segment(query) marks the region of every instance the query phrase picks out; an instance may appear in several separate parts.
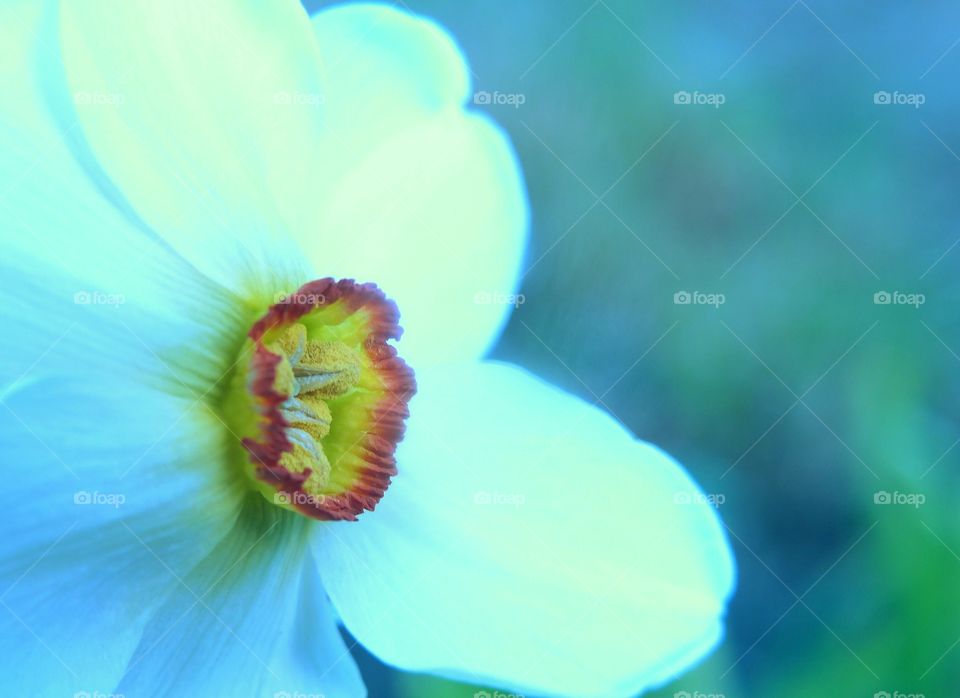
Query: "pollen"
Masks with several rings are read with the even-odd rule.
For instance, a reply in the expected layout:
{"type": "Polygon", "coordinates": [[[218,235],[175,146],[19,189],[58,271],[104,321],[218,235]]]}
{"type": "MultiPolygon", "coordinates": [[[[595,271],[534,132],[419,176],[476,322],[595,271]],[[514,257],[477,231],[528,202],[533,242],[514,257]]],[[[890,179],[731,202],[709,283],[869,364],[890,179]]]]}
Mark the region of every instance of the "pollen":
{"type": "Polygon", "coordinates": [[[307,284],[268,309],[249,331],[248,360],[239,362],[230,398],[248,409],[230,411],[246,417],[233,420],[250,459],[245,468],[254,487],[276,505],[322,520],[353,520],[363,512],[374,508],[397,471],[394,452],[404,433],[408,402],[416,390],[413,373],[389,342],[400,338],[399,314],[395,305],[373,284],[358,284],[351,280],[325,279],[307,284]]]}
{"type": "Polygon", "coordinates": [[[279,460],[279,465],[291,473],[306,474],[301,488],[310,496],[322,496],[323,489],[329,482],[331,465],[323,449],[323,440],[329,433],[333,415],[326,401],[345,394],[357,385],[361,369],[361,360],[357,352],[340,342],[308,339],[307,329],[303,324],[297,323],[286,328],[268,348],[281,357],[273,387],[276,392],[287,397],[279,407],[281,415],[286,423],[286,435],[293,449],[283,453],[279,460]]]}

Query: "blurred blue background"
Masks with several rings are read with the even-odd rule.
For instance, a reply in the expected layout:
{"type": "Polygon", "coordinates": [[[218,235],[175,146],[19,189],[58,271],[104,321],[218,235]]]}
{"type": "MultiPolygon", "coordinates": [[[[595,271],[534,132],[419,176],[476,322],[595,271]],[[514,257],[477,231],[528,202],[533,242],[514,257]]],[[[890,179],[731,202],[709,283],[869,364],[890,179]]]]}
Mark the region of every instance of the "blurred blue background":
{"type": "MultiPolygon", "coordinates": [[[[709,660],[655,695],[791,696],[960,695],[960,432],[957,427],[960,392],[960,197],[960,87],[960,10],[955,3],[711,2],[644,2],[624,0],[408,0],[404,8],[436,19],[459,40],[472,65],[477,105],[507,130],[519,153],[531,196],[533,226],[520,305],[494,355],[516,362],[611,412],[634,432],[675,454],[717,500],[737,555],[741,576],[724,643],[709,660]]],[[[481,689],[396,673],[361,656],[372,696],[472,696],[481,689]]]]}

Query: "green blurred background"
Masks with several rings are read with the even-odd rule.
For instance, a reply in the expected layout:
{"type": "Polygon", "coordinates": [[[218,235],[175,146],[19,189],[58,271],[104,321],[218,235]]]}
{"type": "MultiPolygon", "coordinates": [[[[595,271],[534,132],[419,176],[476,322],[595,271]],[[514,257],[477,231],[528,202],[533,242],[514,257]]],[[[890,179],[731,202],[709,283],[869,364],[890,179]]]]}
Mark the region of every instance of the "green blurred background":
{"type": "MultiPolygon", "coordinates": [[[[956,75],[960,65],[960,8],[951,3],[709,2],[602,0],[411,0],[403,7],[434,18],[457,38],[471,63],[482,109],[502,124],[517,148],[529,189],[534,223],[519,307],[494,355],[522,365],[611,412],[639,436],[662,446],[685,463],[708,493],[722,495],[721,514],[729,529],[741,576],[724,643],[705,663],[655,694],[798,697],[921,694],[927,698],[960,696],[960,515],[958,511],[960,332],[956,309],[960,260],[960,126],[956,75]],[[674,302],[683,293],[722,294],[722,305],[674,302]]],[[[479,689],[390,671],[363,655],[361,663],[373,696],[462,697],[479,689]]]]}

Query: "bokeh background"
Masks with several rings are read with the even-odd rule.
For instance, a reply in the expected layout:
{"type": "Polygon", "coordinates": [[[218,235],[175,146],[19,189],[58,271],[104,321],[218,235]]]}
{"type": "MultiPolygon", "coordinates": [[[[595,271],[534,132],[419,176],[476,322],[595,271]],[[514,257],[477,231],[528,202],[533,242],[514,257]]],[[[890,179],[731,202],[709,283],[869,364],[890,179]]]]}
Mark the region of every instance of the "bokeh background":
{"type": "MultiPolygon", "coordinates": [[[[655,694],[743,696],[960,696],[960,429],[960,312],[960,118],[960,10],[955,3],[839,3],[820,0],[729,2],[598,0],[410,0],[401,6],[436,19],[456,37],[471,62],[479,109],[497,119],[517,147],[529,188],[534,223],[518,307],[494,356],[516,362],[611,412],[634,432],[674,453],[717,500],[739,563],[740,581],[724,643],[705,663],[655,694]]],[[[470,697],[482,689],[398,673],[359,656],[373,696],[470,697]]]]}

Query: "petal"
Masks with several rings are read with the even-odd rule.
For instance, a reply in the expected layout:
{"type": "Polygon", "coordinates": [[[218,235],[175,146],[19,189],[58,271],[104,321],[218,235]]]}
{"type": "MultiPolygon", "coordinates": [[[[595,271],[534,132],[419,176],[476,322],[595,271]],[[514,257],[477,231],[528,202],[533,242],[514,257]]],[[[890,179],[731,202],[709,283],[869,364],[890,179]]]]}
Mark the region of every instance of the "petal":
{"type": "Polygon", "coordinates": [[[231,346],[244,331],[236,298],[206,278],[131,215],[98,179],[83,169],[41,88],[57,33],[44,18],[46,3],[4,3],[0,10],[0,81],[5,85],[0,100],[0,213],[4,251],[0,264],[0,470],[2,476],[0,532],[0,677],[8,695],[70,695],[80,690],[109,691],[125,664],[152,607],[161,602],[173,582],[155,554],[176,574],[186,574],[216,543],[236,516],[239,502],[223,469],[224,431],[204,399],[229,365],[231,346]]]}
{"type": "MultiPolygon", "coordinates": [[[[135,197],[122,190],[95,156],[79,115],[94,123],[109,122],[120,106],[84,103],[76,95],[91,99],[121,98],[120,93],[78,90],[75,95],[66,79],[55,5],[13,1],[0,7],[0,82],[5,86],[0,98],[0,207],[6,256],[9,261],[14,250],[43,260],[85,282],[76,291],[98,289],[108,293],[121,291],[108,285],[122,273],[125,285],[134,285],[144,261],[174,277],[192,266],[215,274],[219,268],[228,270],[217,278],[227,287],[276,286],[277,278],[297,284],[307,275],[297,253],[279,261],[280,245],[270,253],[270,263],[257,265],[250,249],[258,244],[244,239],[242,225],[227,230],[220,224],[185,228],[186,207],[197,213],[211,209],[185,190],[183,206],[171,201],[164,210],[177,221],[170,226],[146,219],[130,203],[135,197]]],[[[135,163],[137,175],[127,183],[134,185],[154,170],[137,157],[141,150],[131,141],[117,157],[135,163]]],[[[147,190],[164,197],[172,184],[183,190],[181,174],[168,169],[157,175],[166,182],[154,182],[147,190]]],[[[119,30],[118,36],[140,36],[144,32],[119,30]]],[[[119,126],[112,133],[118,137],[130,130],[119,126]]],[[[66,26],[62,32],[71,36],[77,33],[66,26]]],[[[248,219],[237,204],[237,217],[248,219]]],[[[104,147],[104,162],[112,151],[104,147]]],[[[123,4],[125,13],[133,4],[123,4]]]]}
{"type": "Polygon", "coordinates": [[[377,509],[352,526],[330,525],[317,540],[316,553],[327,591],[350,632],[381,659],[403,668],[490,683],[526,692],[598,696],[629,695],[664,682],[705,655],[720,638],[726,600],[732,592],[734,573],[730,550],[716,515],[684,470],[661,450],[632,438],[612,418],[513,367],[496,363],[421,371],[409,429],[399,453],[400,474],[377,509]]]}
{"type": "Polygon", "coordinates": [[[374,281],[399,303],[405,330],[402,353],[415,364],[480,357],[500,333],[514,293],[527,233],[528,207],[517,159],[504,134],[485,118],[463,111],[469,84],[465,62],[451,38],[433,23],[384,6],[352,5],[319,13],[314,19],[324,73],[324,125],[319,156],[303,174],[303,193],[284,216],[316,267],[325,274],[374,281]]]}
{"type": "Polygon", "coordinates": [[[43,77],[63,128],[69,131],[73,150],[91,175],[97,177],[149,226],[208,274],[230,287],[243,274],[265,265],[283,267],[303,257],[286,232],[268,183],[282,189],[296,172],[286,165],[311,149],[317,129],[317,111],[284,104],[283,95],[318,95],[317,51],[309,20],[298,3],[279,0],[136,2],[65,3],[59,12],[59,40],[46,44],[47,64],[43,77]]]}
{"type": "Polygon", "coordinates": [[[171,585],[170,573],[156,561],[155,550],[175,574],[185,574],[216,542],[236,515],[237,499],[223,470],[224,430],[203,399],[225,370],[223,348],[241,327],[227,310],[230,298],[157,243],[125,228],[117,212],[89,197],[81,178],[53,179],[40,189],[40,176],[31,172],[19,186],[17,227],[31,221],[18,238],[4,231],[6,254],[0,265],[0,472],[2,477],[0,531],[0,676],[7,695],[71,695],[79,691],[109,691],[135,646],[149,610],[163,599],[171,585]],[[62,180],[58,206],[20,209],[33,199],[55,191],[62,180]]]}
{"type": "Polygon", "coordinates": [[[88,219],[89,213],[71,206],[75,192],[66,188],[61,202],[46,218],[26,211],[45,232],[72,216],[73,233],[86,236],[91,248],[70,258],[79,265],[73,275],[56,254],[73,243],[61,234],[46,236],[47,257],[41,256],[41,245],[10,244],[10,256],[0,261],[0,471],[2,477],[0,531],[0,674],[5,695],[71,695],[79,691],[109,692],[121,674],[151,612],[183,576],[216,545],[237,515],[240,499],[229,463],[231,437],[213,408],[214,388],[231,364],[246,326],[230,295],[201,277],[165,248],[125,231],[108,217],[88,219]],[[132,275],[122,268],[118,248],[151,253],[139,258],[132,275]]]}
{"type": "Polygon", "coordinates": [[[277,509],[254,493],[230,533],[211,554],[190,573],[151,620],[116,692],[122,695],[237,695],[271,698],[288,695],[365,696],[359,673],[338,633],[336,622],[322,592],[307,541],[312,522],[297,515],[277,509]]]}
{"type": "MultiPolygon", "coordinates": [[[[231,528],[242,500],[232,473],[223,468],[234,445],[211,405],[216,384],[227,370],[251,321],[243,300],[197,271],[215,261],[230,267],[229,285],[264,284],[283,276],[281,265],[245,274],[242,261],[221,244],[217,258],[204,259],[186,237],[161,237],[136,211],[93,154],[68,93],[58,50],[59,31],[51,4],[16,2],[0,6],[0,83],[0,171],[4,253],[0,269],[0,465],[4,483],[0,497],[0,686],[4,695],[70,695],[80,692],[111,693],[155,608],[231,528]]],[[[66,42],[77,39],[68,22],[63,28],[66,42]]],[[[133,143],[125,157],[137,158],[133,143]]]]}
{"type": "Polygon", "coordinates": [[[216,542],[236,514],[235,499],[197,455],[205,452],[213,463],[222,447],[218,432],[196,430],[193,418],[184,414],[190,405],[124,381],[88,382],[39,370],[7,390],[0,408],[0,472],[4,481],[0,503],[5,515],[0,520],[0,686],[4,695],[72,695],[78,691],[110,691],[124,667],[150,611],[168,593],[175,575],[185,574],[216,542]]]}
{"type": "Polygon", "coordinates": [[[321,74],[324,93],[325,121],[335,130],[350,132],[359,146],[370,152],[379,144],[388,140],[401,128],[417,124],[427,115],[450,111],[460,112],[470,93],[471,81],[466,61],[452,37],[441,27],[431,20],[413,15],[386,4],[350,4],[334,6],[315,15],[313,23],[321,58],[321,74]]]}
{"type": "MultiPolygon", "coordinates": [[[[79,691],[110,691],[125,665],[151,609],[161,602],[173,583],[171,575],[184,575],[215,545],[235,517],[239,502],[225,464],[226,433],[204,399],[224,370],[222,340],[239,329],[234,318],[219,313],[228,297],[152,242],[142,248],[156,253],[138,264],[133,278],[125,281],[116,267],[112,276],[104,266],[133,240],[105,218],[99,233],[89,237],[103,245],[98,260],[95,247],[77,257],[79,278],[39,254],[41,245],[27,251],[12,243],[0,267],[0,471],[2,477],[0,531],[0,682],[8,695],[71,695],[79,691]]],[[[65,189],[62,208],[51,209],[49,224],[68,219],[72,192],[65,189]]],[[[50,258],[72,244],[60,235],[45,238],[50,258]]],[[[75,208],[72,231],[85,231],[85,211],[75,208]]]]}

